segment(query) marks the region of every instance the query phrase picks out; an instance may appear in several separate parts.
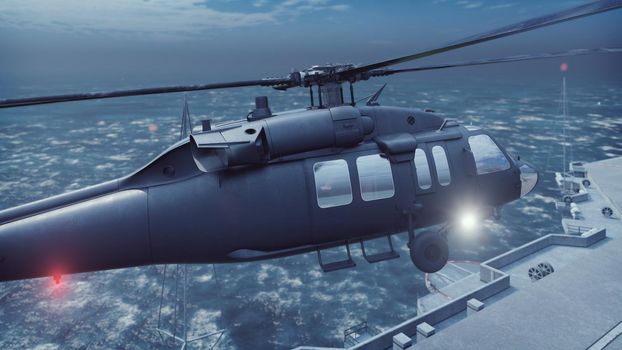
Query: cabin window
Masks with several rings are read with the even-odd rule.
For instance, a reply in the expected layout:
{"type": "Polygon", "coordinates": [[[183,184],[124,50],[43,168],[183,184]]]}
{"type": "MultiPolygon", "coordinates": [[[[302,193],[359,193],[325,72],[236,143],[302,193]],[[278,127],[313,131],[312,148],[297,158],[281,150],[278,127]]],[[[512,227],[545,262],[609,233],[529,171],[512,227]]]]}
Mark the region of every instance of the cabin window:
{"type": "Polygon", "coordinates": [[[383,199],[393,197],[395,192],[392,173],[390,163],[387,159],[383,158],[378,154],[373,155],[363,156],[357,158],[356,162],[360,184],[361,196],[364,201],[370,201],[383,199]]]}
{"type": "Polygon", "coordinates": [[[472,152],[474,157],[478,175],[496,172],[506,170],[510,168],[510,163],[500,149],[488,135],[482,134],[478,135],[470,136],[468,140],[472,152]]]}
{"type": "Polygon", "coordinates": [[[352,191],[348,166],[346,161],[342,159],[315,163],[313,167],[318,205],[321,208],[328,208],[350,204],[352,201],[352,191]]]}
{"type": "Polygon", "coordinates": [[[436,171],[439,184],[443,186],[449,185],[451,181],[451,176],[448,162],[446,154],[444,148],[438,145],[432,148],[432,153],[436,167],[436,171]]]}
{"type": "Polygon", "coordinates": [[[419,148],[415,152],[414,162],[415,166],[418,184],[419,188],[423,190],[429,189],[432,185],[429,167],[425,151],[419,148]]]}

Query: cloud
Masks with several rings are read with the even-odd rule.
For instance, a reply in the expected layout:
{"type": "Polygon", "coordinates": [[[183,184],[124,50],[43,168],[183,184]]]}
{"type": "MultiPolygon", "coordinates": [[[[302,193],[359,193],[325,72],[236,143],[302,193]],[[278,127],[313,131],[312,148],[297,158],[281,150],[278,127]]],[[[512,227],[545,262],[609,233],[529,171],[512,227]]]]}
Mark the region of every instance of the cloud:
{"type": "Polygon", "coordinates": [[[506,3],[504,4],[493,5],[487,8],[493,10],[499,9],[503,9],[513,7],[517,4],[513,3],[506,3]]]}
{"type": "Polygon", "coordinates": [[[350,9],[350,6],[348,5],[343,4],[339,4],[337,5],[333,5],[329,8],[336,11],[346,11],[350,9]]]}
{"type": "Polygon", "coordinates": [[[517,3],[502,3],[487,1],[460,0],[449,2],[449,0],[434,0],[433,4],[437,5],[450,3],[449,4],[465,9],[474,9],[481,8],[486,5],[486,9],[490,10],[503,9],[515,6],[517,3]]]}
{"type": "Polygon", "coordinates": [[[255,7],[262,7],[266,6],[269,2],[266,0],[258,0],[253,3],[254,8],[255,7]]]}
{"type": "Polygon", "coordinates": [[[290,0],[280,1],[258,0],[251,3],[233,3],[226,1],[197,2],[197,0],[160,0],[138,1],[112,0],[103,1],[91,0],[40,1],[34,0],[2,0],[0,4],[0,27],[10,27],[20,29],[51,30],[84,33],[96,33],[103,32],[111,34],[179,35],[200,34],[215,29],[227,29],[265,25],[277,25],[283,21],[308,12],[325,10],[344,11],[350,9],[349,5],[335,3],[331,0],[290,0]],[[227,10],[219,9],[220,5],[226,5],[227,10]]]}
{"type": "Polygon", "coordinates": [[[17,28],[52,30],[63,30],[79,32],[98,32],[103,31],[115,33],[122,33],[126,32],[155,34],[174,33],[193,33],[200,29],[241,27],[273,23],[277,23],[273,13],[267,12],[246,13],[230,11],[220,11],[202,6],[196,6],[195,0],[184,0],[174,1],[162,0],[140,1],[109,0],[104,2],[89,0],[72,0],[53,2],[40,2],[32,0],[8,0],[0,2],[0,23],[17,28]]]}
{"type": "Polygon", "coordinates": [[[473,1],[461,0],[456,3],[466,9],[473,9],[481,7],[483,4],[483,2],[475,1],[473,1]]]}
{"type": "Polygon", "coordinates": [[[349,10],[350,6],[346,4],[336,4],[329,0],[286,0],[275,6],[273,12],[277,16],[275,17],[295,16],[311,12],[324,11],[336,11],[341,12],[349,10]]]}

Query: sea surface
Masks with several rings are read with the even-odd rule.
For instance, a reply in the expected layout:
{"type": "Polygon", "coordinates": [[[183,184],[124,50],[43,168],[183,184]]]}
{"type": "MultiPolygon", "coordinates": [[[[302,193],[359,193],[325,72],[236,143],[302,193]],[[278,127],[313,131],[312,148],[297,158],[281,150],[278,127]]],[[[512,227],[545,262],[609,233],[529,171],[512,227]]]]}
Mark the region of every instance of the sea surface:
{"type": "MultiPolygon", "coordinates": [[[[222,329],[226,330],[216,349],[287,349],[298,345],[343,346],[343,330],[364,320],[382,330],[416,315],[417,298],[428,293],[424,284],[424,274],[413,267],[408,255],[404,233],[394,239],[402,258],[371,265],[362,260],[359,247],[352,246],[357,267],[327,274],[320,272],[315,253],[245,264],[188,265],[187,313],[189,337],[222,329]]],[[[177,140],[184,94],[176,94],[27,107],[0,111],[0,210],[126,175],[145,164],[177,140]]],[[[558,79],[535,80],[443,79],[422,81],[409,76],[356,84],[358,97],[373,93],[384,81],[389,83],[380,100],[380,104],[431,109],[466,124],[479,125],[489,130],[501,144],[539,168],[540,181],[533,193],[504,207],[501,219],[485,221],[477,232],[471,237],[456,236],[451,238],[450,258],[482,261],[546,234],[562,231],[554,203],[558,194],[553,177],[562,167],[562,133],[564,120],[560,113],[561,74],[558,79]]],[[[111,349],[175,348],[175,343],[156,334],[164,266],[144,267],[64,276],[58,286],[49,278],[0,283],[0,349],[111,349]]],[[[568,159],[593,161],[622,155],[622,81],[568,79],[569,116],[567,120],[568,159]]],[[[278,92],[260,87],[187,94],[188,102],[194,123],[209,117],[214,123],[244,118],[253,105],[254,96],[268,94],[273,111],[304,108],[309,100],[305,89],[278,92]]],[[[175,272],[180,277],[183,269],[170,264],[165,282],[161,324],[172,331],[175,317],[175,272]]],[[[23,86],[16,88],[0,87],[0,98],[55,93],[40,86],[23,86]]],[[[206,348],[214,338],[193,342],[189,348],[206,348]]],[[[89,91],[111,87],[88,84],[89,91]]],[[[66,86],[62,92],[74,91],[82,86],[66,86]]],[[[178,299],[184,293],[178,283],[178,299]]]]}

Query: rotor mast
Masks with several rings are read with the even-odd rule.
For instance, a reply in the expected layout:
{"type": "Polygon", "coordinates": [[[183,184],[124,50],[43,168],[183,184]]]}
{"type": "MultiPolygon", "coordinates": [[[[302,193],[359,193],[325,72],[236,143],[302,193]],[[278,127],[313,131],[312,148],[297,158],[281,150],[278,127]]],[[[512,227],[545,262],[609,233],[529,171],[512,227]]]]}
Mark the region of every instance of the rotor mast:
{"type": "Polygon", "coordinates": [[[294,86],[308,87],[310,96],[311,108],[327,108],[349,104],[355,106],[354,93],[352,83],[356,81],[355,79],[345,79],[340,76],[340,73],[347,71],[356,67],[352,64],[327,64],[325,65],[316,65],[302,71],[291,73],[290,78],[295,83],[275,86],[273,87],[278,90],[286,90],[294,86]],[[349,83],[349,90],[344,90],[344,83],[349,83]],[[317,97],[317,101],[315,98],[314,87],[316,87],[317,97]],[[347,96],[348,92],[350,96],[347,96]]]}

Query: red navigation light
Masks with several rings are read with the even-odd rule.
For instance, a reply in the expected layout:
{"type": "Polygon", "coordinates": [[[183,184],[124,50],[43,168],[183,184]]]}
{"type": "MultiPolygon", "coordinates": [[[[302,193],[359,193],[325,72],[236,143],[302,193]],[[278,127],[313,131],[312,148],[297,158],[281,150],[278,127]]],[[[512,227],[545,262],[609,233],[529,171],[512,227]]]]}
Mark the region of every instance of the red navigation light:
{"type": "Polygon", "coordinates": [[[57,285],[59,285],[61,280],[61,275],[59,274],[57,274],[53,276],[54,283],[57,285]]]}
{"type": "Polygon", "coordinates": [[[566,62],[560,64],[560,71],[562,72],[566,72],[568,70],[569,66],[566,62]]]}

